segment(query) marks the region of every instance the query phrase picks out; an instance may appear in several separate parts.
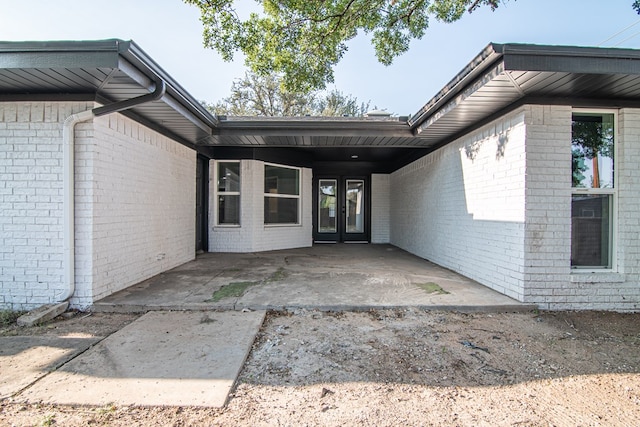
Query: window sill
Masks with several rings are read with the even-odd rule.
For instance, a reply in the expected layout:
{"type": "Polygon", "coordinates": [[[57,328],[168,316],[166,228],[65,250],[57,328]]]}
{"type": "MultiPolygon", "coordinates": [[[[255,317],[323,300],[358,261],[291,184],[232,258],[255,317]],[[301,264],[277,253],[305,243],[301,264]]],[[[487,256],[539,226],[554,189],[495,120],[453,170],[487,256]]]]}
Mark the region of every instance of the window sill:
{"type": "Polygon", "coordinates": [[[571,273],[571,283],[621,283],[625,282],[625,278],[624,274],[607,271],[603,271],[597,272],[587,270],[585,271],[579,271],[573,270],[571,273]]]}
{"type": "Polygon", "coordinates": [[[293,228],[294,227],[300,227],[303,225],[301,224],[264,224],[264,227],[265,229],[270,228],[276,228],[289,227],[293,228]]]}
{"type": "Polygon", "coordinates": [[[241,225],[237,224],[230,224],[226,225],[222,224],[224,225],[217,225],[213,226],[213,229],[214,231],[219,230],[236,229],[240,229],[241,227],[241,225]]]}

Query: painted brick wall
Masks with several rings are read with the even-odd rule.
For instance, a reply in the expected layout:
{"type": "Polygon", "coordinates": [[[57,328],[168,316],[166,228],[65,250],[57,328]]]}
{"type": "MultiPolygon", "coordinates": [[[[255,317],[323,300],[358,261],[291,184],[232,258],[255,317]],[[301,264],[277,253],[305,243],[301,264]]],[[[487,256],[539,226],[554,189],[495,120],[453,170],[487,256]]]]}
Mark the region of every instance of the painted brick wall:
{"type": "Polygon", "coordinates": [[[589,272],[570,269],[571,242],[571,107],[530,106],[527,115],[527,168],[526,271],[527,290],[524,301],[536,303],[542,308],[555,310],[574,309],[587,309],[629,311],[640,311],[640,246],[638,238],[640,231],[640,204],[637,196],[640,192],[640,173],[637,166],[640,158],[640,109],[621,109],[618,114],[617,149],[617,231],[614,231],[616,263],[611,272],[589,272]]]}
{"type": "MultiPolygon", "coordinates": [[[[90,236],[83,235],[84,243],[77,237],[78,245],[88,244],[92,246],[90,267],[83,263],[77,266],[78,279],[90,275],[92,299],[96,300],[195,258],[195,188],[196,152],[119,114],[113,114],[94,119],[92,139],[78,135],[77,145],[78,157],[76,184],[79,193],[76,200],[77,222],[91,229],[90,236]]],[[[89,292],[86,281],[84,287],[79,284],[77,292],[89,292]]],[[[75,303],[82,305],[91,301],[86,297],[75,303]]]]}
{"type": "Polygon", "coordinates": [[[391,213],[390,198],[390,175],[384,174],[372,174],[371,179],[371,243],[390,243],[390,217],[391,213]]]}
{"type": "Polygon", "coordinates": [[[526,234],[525,278],[527,285],[524,301],[538,304],[542,308],[561,308],[557,303],[565,304],[571,297],[570,265],[571,249],[571,119],[572,109],[568,106],[526,106],[527,135],[526,152],[527,157],[526,234]]]}
{"type": "Polygon", "coordinates": [[[571,242],[571,106],[524,106],[517,111],[413,163],[391,175],[391,243],[474,279],[485,285],[520,300],[551,310],[584,309],[640,311],[640,202],[637,196],[640,192],[640,109],[621,109],[618,115],[617,162],[617,196],[616,265],[612,272],[589,272],[572,270],[570,266],[571,242]]]}
{"type": "Polygon", "coordinates": [[[211,192],[210,199],[209,252],[248,252],[274,250],[301,247],[307,247],[312,245],[312,169],[301,168],[301,180],[302,192],[300,201],[301,205],[301,224],[292,226],[272,226],[264,225],[264,162],[253,160],[241,160],[241,226],[216,226],[215,219],[216,202],[214,192],[216,178],[213,159],[210,164],[210,186],[211,192]]]}
{"type": "Polygon", "coordinates": [[[20,310],[25,310],[56,301],[56,296],[64,293],[62,260],[63,256],[62,235],[62,124],[69,115],[92,108],[94,103],[8,102],[0,104],[0,308],[20,310]]]}
{"type": "Polygon", "coordinates": [[[640,311],[640,200],[639,196],[640,190],[640,109],[621,109],[619,115],[618,173],[618,231],[617,240],[618,248],[617,257],[619,270],[625,280],[621,283],[610,283],[605,286],[600,285],[599,296],[608,296],[607,304],[617,310],[627,310],[640,311]]]}
{"type": "Polygon", "coordinates": [[[525,114],[519,110],[478,130],[391,174],[390,182],[391,220],[391,243],[410,252],[458,272],[500,292],[520,300],[524,297],[525,181],[525,114]]]}
{"type": "MultiPolygon", "coordinates": [[[[73,307],[86,308],[96,299],[194,258],[195,226],[195,152],[118,115],[111,115],[91,122],[76,125],[76,293],[71,302],[73,307]]],[[[0,103],[0,308],[31,309],[57,300],[64,292],[63,280],[62,211],[62,124],[69,115],[95,107],[94,103],[53,103],[0,103]]]]}

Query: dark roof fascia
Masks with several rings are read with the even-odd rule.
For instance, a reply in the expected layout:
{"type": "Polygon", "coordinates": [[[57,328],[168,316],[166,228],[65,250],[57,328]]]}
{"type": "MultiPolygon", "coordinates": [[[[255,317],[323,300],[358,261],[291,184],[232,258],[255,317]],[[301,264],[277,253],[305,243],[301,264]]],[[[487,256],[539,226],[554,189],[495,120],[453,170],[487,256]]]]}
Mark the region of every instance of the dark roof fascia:
{"type": "Polygon", "coordinates": [[[407,123],[402,121],[357,119],[353,120],[343,120],[339,118],[307,119],[291,118],[253,120],[221,120],[214,134],[222,136],[238,136],[251,135],[274,136],[284,136],[293,134],[303,136],[376,136],[399,137],[414,137],[413,133],[407,123]]]}
{"type": "Polygon", "coordinates": [[[407,121],[412,130],[420,125],[427,117],[431,113],[436,111],[459,93],[463,91],[465,87],[473,81],[487,69],[489,69],[500,58],[499,45],[491,43],[450,81],[426,104],[415,114],[407,121]]]}
{"type": "Polygon", "coordinates": [[[6,94],[0,93],[0,102],[46,102],[50,101],[75,102],[97,101],[96,95],[94,92],[84,93],[61,93],[57,92],[55,93],[45,93],[23,94],[6,94]]]}
{"type": "Polygon", "coordinates": [[[154,81],[159,78],[166,83],[167,92],[162,100],[197,126],[210,133],[219,121],[134,42],[115,39],[90,41],[34,41],[16,42],[0,41],[0,68],[23,68],[27,69],[48,68],[96,68],[119,69],[141,86],[150,91],[154,89],[154,81]]]}
{"type": "Polygon", "coordinates": [[[46,42],[34,41],[17,42],[13,41],[0,41],[0,68],[81,68],[86,67],[115,68],[118,64],[118,40],[110,39],[108,40],[86,41],[50,41],[46,42]]]}
{"type": "Polygon", "coordinates": [[[505,70],[559,72],[590,74],[640,74],[640,50],[633,49],[566,46],[559,46],[520,44],[493,45],[499,50],[505,65],[505,70]]]}
{"type": "Polygon", "coordinates": [[[640,108],[640,99],[615,99],[568,97],[555,97],[551,98],[547,97],[542,97],[526,96],[518,101],[517,105],[546,105],[569,106],[579,108],[640,108]]]}
{"type": "Polygon", "coordinates": [[[142,68],[145,75],[151,74],[163,80],[167,86],[167,92],[179,105],[168,101],[169,105],[181,113],[190,112],[195,115],[193,122],[204,130],[215,128],[219,123],[216,117],[211,114],[202,104],[191,95],[133,41],[127,41],[117,40],[119,47],[119,55],[137,68],[142,68]],[[186,110],[181,110],[179,106],[183,106],[186,110]]]}
{"type": "MultiPolygon", "coordinates": [[[[503,44],[491,43],[477,56],[422,108],[415,115],[410,118],[408,122],[412,130],[416,129],[430,117],[436,115],[441,108],[476,82],[480,76],[484,75],[501,62],[501,72],[514,71],[531,71],[562,72],[588,74],[633,74],[640,75],[640,50],[617,48],[608,48],[519,44],[503,44]]],[[[554,103],[553,98],[547,98],[548,103],[554,103]]],[[[527,95],[522,93],[523,97],[527,95]]]]}

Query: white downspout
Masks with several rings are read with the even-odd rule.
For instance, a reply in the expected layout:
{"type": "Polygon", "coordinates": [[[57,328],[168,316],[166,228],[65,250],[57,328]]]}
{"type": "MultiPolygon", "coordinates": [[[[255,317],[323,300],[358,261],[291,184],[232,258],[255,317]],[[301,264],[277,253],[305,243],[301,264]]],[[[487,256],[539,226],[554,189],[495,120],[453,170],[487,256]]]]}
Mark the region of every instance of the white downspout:
{"type": "Polygon", "coordinates": [[[101,116],[129,109],[142,104],[162,99],[166,90],[166,83],[159,79],[154,81],[154,87],[153,92],[133,98],[99,107],[71,115],[64,121],[63,128],[63,247],[63,272],[67,290],[58,298],[59,302],[67,301],[74,295],[75,289],[75,196],[74,180],[75,168],[74,160],[75,138],[75,128],[76,124],[101,116]]]}
{"type": "Polygon", "coordinates": [[[75,291],[75,194],[74,181],[75,167],[74,160],[75,138],[75,124],[92,119],[95,116],[91,109],[79,113],[73,114],[64,121],[63,128],[63,230],[63,272],[66,289],[62,295],[56,299],[60,302],[67,301],[72,297],[75,291]]]}

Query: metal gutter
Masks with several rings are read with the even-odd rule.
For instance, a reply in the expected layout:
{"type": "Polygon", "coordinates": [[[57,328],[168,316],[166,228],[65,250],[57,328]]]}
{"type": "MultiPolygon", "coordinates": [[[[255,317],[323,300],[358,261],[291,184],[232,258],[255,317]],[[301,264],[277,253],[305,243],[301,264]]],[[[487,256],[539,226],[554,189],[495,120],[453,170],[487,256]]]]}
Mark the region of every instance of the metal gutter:
{"type": "Polygon", "coordinates": [[[148,94],[122,101],[95,108],[91,111],[97,117],[129,109],[142,104],[159,100],[165,95],[166,89],[166,85],[163,80],[159,80],[155,83],[154,91],[148,94]]]}
{"type": "MultiPolygon", "coordinates": [[[[150,78],[136,67],[130,65],[125,61],[119,61],[119,65],[123,71],[139,84],[149,90],[152,88],[153,92],[129,99],[109,104],[79,113],[70,115],[64,122],[63,127],[63,271],[66,287],[65,292],[57,298],[61,301],[66,301],[72,298],[75,292],[75,163],[74,159],[75,143],[75,126],[79,123],[87,121],[93,118],[127,110],[143,104],[160,100],[166,101],[167,82],[152,69],[146,69],[154,76],[150,78]]],[[[193,112],[180,106],[181,110],[186,113],[194,115],[193,121],[199,121],[193,112]]],[[[131,45],[125,42],[127,48],[131,45]]]]}
{"type": "Polygon", "coordinates": [[[502,45],[491,43],[478,55],[424,106],[407,121],[412,130],[419,126],[425,120],[429,114],[436,111],[463,90],[465,86],[480,75],[485,70],[492,66],[502,55],[502,45]]]}
{"type": "Polygon", "coordinates": [[[73,114],[66,118],[63,124],[63,171],[62,175],[63,179],[63,275],[66,286],[65,292],[59,297],[57,297],[59,303],[69,300],[75,294],[75,183],[75,168],[74,161],[75,139],[75,128],[76,124],[92,119],[94,115],[92,110],[88,110],[75,114],[73,114]]]}
{"type": "Polygon", "coordinates": [[[218,119],[196,100],[178,83],[159,65],[150,57],[133,41],[129,41],[117,40],[119,55],[135,67],[146,69],[147,72],[162,79],[167,85],[167,93],[163,101],[187,118],[193,123],[203,130],[211,132],[219,123],[218,119]]]}
{"type": "Polygon", "coordinates": [[[74,159],[75,145],[75,126],[79,123],[87,121],[97,117],[126,110],[142,104],[155,101],[162,98],[165,93],[166,85],[164,81],[158,80],[155,85],[154,92],[145,95],[95,108],[71,115],[65,119],[63,126],[63,272],[67,289],[59,298],[60,302],[69,300],[75,294],[75,163],[74,159]]]}
{"type": "MultiPolygon", "coordinates": [[[[0,68],[8,69],[33,68],[51,69],[62,68],[101,68],[118,69],[126,74],[139,85],[150,91],[154,90],[156,81],[163,80],[166,86],[162,101],[207,134],[211,134],[218,124],[218,119],[207,110],[134,42],[117,39],[89,41],[32,41],[18,42],[0,41],[0,68]]],[[[101,86],[93,89],[99,94],[101,86]]]]}
{"type": "Polygon", "coordinates": [[[520,88],[510,75],[509,71],[525,71],[560,72],[582,74],[640,74],[640,51],[634,49],[539,45],[514,43],[506,44],[491,43],[407,122],[414,132],[418,132],[423,123],[439,115],[443,107],[464,92],[481,76],[501,61],[503,70],[513,85],[522,97],[529,95],[520,88]]]}

